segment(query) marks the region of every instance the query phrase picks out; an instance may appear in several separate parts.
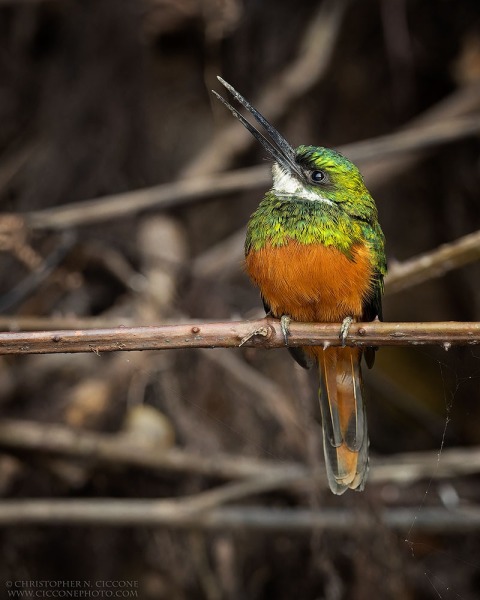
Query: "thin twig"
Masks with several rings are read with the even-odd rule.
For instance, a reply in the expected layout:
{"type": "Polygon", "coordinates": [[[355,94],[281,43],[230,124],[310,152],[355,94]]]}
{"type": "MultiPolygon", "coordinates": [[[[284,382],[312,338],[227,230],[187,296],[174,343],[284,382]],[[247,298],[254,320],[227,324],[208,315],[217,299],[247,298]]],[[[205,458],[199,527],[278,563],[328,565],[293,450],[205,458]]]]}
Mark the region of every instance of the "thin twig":
{"type": "MultiPolygon", "coordinates": [[[[3,313],[13,309],[32,294],[54,271],[65,258],[76,242],[76,236],[74,232],[70,231],[64,231],[61,235],[62,238],[55,249],[30,273],[15,286],[5,294],[0,297],[0,312],[3,313]]],[[[27,251],[33,250],[27,246],[27,251]]],[[[35,258],[38,258],[35,252],[35,258]]]]}
{"type": "MultiPolygon", "coordinates": [[[[0,354],[18,354],[100,352],[189,348],[239,347],[244,346],[270,349],[284,347],[285,343],[279,320],[270,318],[253,321],[222,322],[158,326],[102,329],[31,332],[12,332],[0,333],[0,354]]],[[[370,346],[429,345],[442,344],[447,351],[451,345],[474,345],[480,343],[480,322],[448,322],[392,323],[373,321],[375,322],[353,324],[350,328],[346,345],[355,346],[370,346]]],[[[294,323],[290,325],[289,346],[320,345],[327,346],[338,346],[342,343],[339,338],[340,324],[294,323]]]]}
{"type": "Polygon", "coordinates": [[[192,529],[218,531],[233,530],[311,535],[312,530],[353,532],[367,531],[381,527],[380,523],[394,530],[408,530],[415,524],[415,530],[441,533],[454,532],[471,532],[480,528],[480,508],[474,505],[454,510],[442,508],[423,507],[421,511],[416,508],[383,509],[374,514],[370,511],[353,511],[349,509],[330,509],[314,510],[250,506],[246,507],[222,507],[203,512],[182,509],[182,501],[174,500],[103,499],[61,500],[19,500],[0,501],[0,526],[6,527],[39,524],[53,526],[64,525],[141,526],[161,526],[173,529],[192,529]]]}
{"type": "Polygon", "coordinates": [[[207,491],[201,492],[193,496],[187,496],[178,500],[179,508],[184,511],[193,512],[198,512],[212,509],[227,503],[248,497],[280,489],[288,486],[288,484],[298,478],[298,473],[294,472],[274,472],[266,473],[259,477],[246,479],[221,485],[207,491]]]}

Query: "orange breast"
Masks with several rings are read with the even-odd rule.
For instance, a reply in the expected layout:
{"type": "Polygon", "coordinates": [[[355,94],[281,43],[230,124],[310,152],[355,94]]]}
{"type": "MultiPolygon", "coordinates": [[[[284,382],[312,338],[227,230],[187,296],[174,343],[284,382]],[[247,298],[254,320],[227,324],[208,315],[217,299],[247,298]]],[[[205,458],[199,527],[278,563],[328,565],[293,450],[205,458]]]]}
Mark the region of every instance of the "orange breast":
{"type": "Polygon", "coordinates": [[[357,244],[352,247],[350,258],[334,247],[327,247],[320,244],[301,244],[292,240],[286,246],[274,247],[267,244],[264,248],[258,251],[251,250],[246,258],[246,269],[251,278],[259,287],[274,316],[288,315],[298,321],[341,322],[346,316],[361,317],[363,303],[371,291],[372,283],[372,269],[370,252],[364,244],[357,244]]]}

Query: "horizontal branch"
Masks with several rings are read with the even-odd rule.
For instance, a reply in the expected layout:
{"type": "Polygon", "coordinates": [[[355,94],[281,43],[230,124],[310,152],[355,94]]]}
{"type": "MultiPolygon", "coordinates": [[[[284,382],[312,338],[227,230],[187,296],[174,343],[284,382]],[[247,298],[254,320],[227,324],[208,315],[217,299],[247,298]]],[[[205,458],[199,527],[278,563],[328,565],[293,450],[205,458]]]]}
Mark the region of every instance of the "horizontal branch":
{"type": "MultiPolygon", "coordinates": [[[[59,458],[69,458],[95,464],[134,467],[167,473],[192,474],[224,480],[267,479],[276,478],[275,488],[278,489],[313,483],[326,488],[327,484],[323,471],[318,472],[301,463],[290,461],[280,461],[220,453],[210,456],[177,448],[161,449],[155,444],[135,441],[121,433],[109,434],[73,429],[62,425],[5,419],[0,421],[0,448],[4,451],[39,454],[59,458]]],[[[377,456],[372,456],[369,483],[410,483],[423,479],[441,479],[480,473],[480,446],[464,448],[447,448],[442,451],[441,462],[438,458],[438,451],[399,454],[382,458],[377,456]]]]}
{"type": "MultiPolygon", "coordinates": [[[[114,218],[122,218],[150,209],[164,209],[236,192],[268,187],[271,183],[270,167],[261,165],[220,174],[192,178],[132,191],[30,212],[24,215],[29,229],[60,229],[100,222],[109,221],[114,218]]],[[[360,165],[369,162],[397,155],[407,155],[412,152],[451,142],[468,136],[477,135],[480,130],[480,120],[476,117],[462,117],[443,122],[419,126],[414,129],[341,146],[337,149],[360,165]]]]}
{"type": "Polygon", "coordinates": [[[353,511],[349,509],[327,509],[317,510],[247,506],[241,507],[223,507],[203,511],[184,509],[182,500],[95,499],[69,500],[16,500],[0,501],[0,526],[13,526],[39,524],[52,526],[58,525],[147,526],[162,526],[171,529],[193,529],[217,531],[232,530],[311,534],[312,530],[356,532],[372,530],[381,526],[379,521],[394,530],[409,530],[435,532],[469,532],[480,529],[480,507],[474,506],[454,510],[435,507],[383,509],[374,514],[370,511],[353,511]]]}
{"type": "Polygon", "coordinates": [[[31,212],[24,215],[29,229],[41,229],[58,230],[100,222],[110,221],[116,218],[123,218],[151,209],[163,209],[221,196],[241,190],[255,189],[262,186],[267,186],[271,181],[270,169],[263,165],[233,171],[218,175],[187,179],[122,193],[105,196],[100,198],[77,202],[31,212]]]}
{"type": "MultiPolygon", "coordinates": [[[[251,321],[223,322],[141,327],[119,327],[107,329],[71,330],[29,332],[10,332],[0,333],[0,354],[18,354],[100,352],[192,348],[238,347],[279,348],[285,345],[279,319],[266,318],[261,320],[251,321]]],[[[480,322],[449,322],[393,323],[374,321],[375,322],[351,324],[346,345],[355,346],[381,346],[441,344],[448,350],[451,345],[474,345],[480,343],[480,322]]],[[[322,345],[326,347],[340,345],[339,334],[341,324],[291,323],[288,346],[322,345]]]]}
{"type": "MultiPolygon", "coordinates": [[[[227,503],[266,492],[305,485],[326,485],[325,476],[301,464],[217,454],[211,458],[175,449],[161,451],[149,444],[134,444],[121,434],[103,434],[75,431],[64,426],[6,420],[0,424],[0,447],[39,452],[110,462],[116,466],[124,464],[207,475],[236,480],[189,496],[156,500],[135,499],[29,500],[5,500],[0,502],[0,526],[54,525],[157,526],[188,530],[196,529],[217,531],[225,529],[308,534],[312,529],[350,531],[352,527],[364,530],[377,528],[379,519],[388,527],[398,530],[411,529],[415,524],[415,530],[444,532],[480,529],[480,509],[476,507],[452,509],[418,507],[380,510],[377,514],[339,509],[332,510],[282,509],[263,507],[221,507],[227,503]]],[[[411,453],[382,459],[374,458],[370,475],[370,483],[395,482],[403,484],[425,477],[434,478],[478,472],[480,465],[480,450],[476,448],[445,449],[439,462],[437,452],[411,453]]]]}
{"type": "Polygon", "coordinates": [[[110,464],[184,474],[194,474],[228,480],[260,477],[266,473],[289,472],[304,473],[302,466],[297,463],[276,462],[219,453],[212,456],[207,456],[175,448],[166,449],[150,443],[139,443],[121,434],[104,434],[74,429],[61,425],[3,419],[0,422],[0,447],[4,450],[27,451],[61,457],[79,459],[95,464],[110,464]]]}

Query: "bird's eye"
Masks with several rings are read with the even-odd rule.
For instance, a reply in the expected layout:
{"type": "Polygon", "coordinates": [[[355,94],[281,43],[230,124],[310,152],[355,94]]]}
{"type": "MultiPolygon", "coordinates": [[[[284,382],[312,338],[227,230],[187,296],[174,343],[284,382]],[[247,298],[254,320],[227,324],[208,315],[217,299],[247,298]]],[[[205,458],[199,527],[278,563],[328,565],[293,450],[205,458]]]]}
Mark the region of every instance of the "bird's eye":
{"type": "Polygon", "coordinates": [[[326,176],[325,172],[321,170],[315,170],[310,173],[310,178],[312,182],[316,183],[320,183],[325,180],[326,176]]]}

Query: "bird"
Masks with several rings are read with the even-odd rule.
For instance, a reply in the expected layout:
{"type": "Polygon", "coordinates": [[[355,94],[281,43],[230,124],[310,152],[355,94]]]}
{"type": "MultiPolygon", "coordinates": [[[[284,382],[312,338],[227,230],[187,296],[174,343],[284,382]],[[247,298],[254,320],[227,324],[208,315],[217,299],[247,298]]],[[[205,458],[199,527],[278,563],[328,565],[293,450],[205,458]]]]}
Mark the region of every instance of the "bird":
{"type": "Polygon", "coordinates": [[[348,489],[363,491],[367,479],[369,443],[362,379],[361,362],[363,357],[369,367],[373,366],[376,348],[362,348],[345,345],[350,324],[355,321],[382,320],[383,283],[386,272],[385,238],[379,223],[377,207],[358,168],[339,152],[322,146],[303,145],[293,148],[279,132],[230,84],[218,76],[219,81],[239,104],[243,106],[261,127],[264,134],[217,92],[212,90],[215,95],[262,145],[272,159],[272,184],[248,222],[245,244],[245,269],[252,281],[259,289],[267,315],[280,319],[287,346],[290,321],[332,323],[340,323],[339,336],[343,344],[336,346],[288,347],[294,359],[305,369],[317,365],[319,373],[319,398],[326,472],[330,490],[338,496],[348,489]]]}

